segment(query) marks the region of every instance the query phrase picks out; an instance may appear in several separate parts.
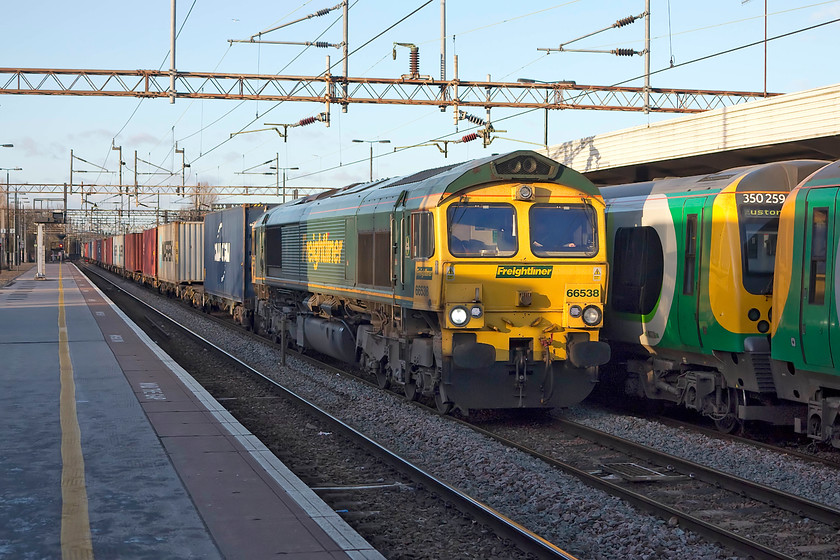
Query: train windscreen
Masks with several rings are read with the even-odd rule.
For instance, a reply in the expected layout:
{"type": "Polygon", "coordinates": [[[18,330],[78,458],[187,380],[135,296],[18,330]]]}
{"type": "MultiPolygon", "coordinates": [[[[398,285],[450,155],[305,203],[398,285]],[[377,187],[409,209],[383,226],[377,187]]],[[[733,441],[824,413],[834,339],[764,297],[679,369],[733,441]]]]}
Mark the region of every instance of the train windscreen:
{"type": "Polygon", "coordinates": [[[536,204],[530,208],[530,232],[532,253],[536,256],[547,258],[569,256],[594,256],[598,252],[596,227],[597,219],[595,211],[591,206],[581,205],[536,204]]]}
{"type": "Polygon", "coordinates": [[[750,293],[758,295],[772,295],[774,266],[781,206],[785,199],[785,193],[745,193],[739,195],[740,219],[740,231],[742,250],[742,272],[744,288],[750,293]]]}
{"type": "Polygon", "coordinates": [[[514,255],[518,248],[518,239],[515,210],[511,204],[493,204],[455,203],[448,208],[449,242],[450,254],[459,257],[484,257],[488,256],[509,257],[514,255]]]}

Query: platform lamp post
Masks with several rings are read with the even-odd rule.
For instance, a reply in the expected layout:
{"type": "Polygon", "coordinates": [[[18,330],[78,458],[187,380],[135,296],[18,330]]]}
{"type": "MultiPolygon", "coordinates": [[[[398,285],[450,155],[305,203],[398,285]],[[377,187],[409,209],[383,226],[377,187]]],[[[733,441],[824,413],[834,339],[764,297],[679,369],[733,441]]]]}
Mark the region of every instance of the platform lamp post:
{"type": "Polygon", "coordinates": [[[370,146],[370,181],[373,182],[373,144],[379,143],[388,144],[390,143],[390,140],[371,140],[353,139],[352,142],[357,143],[368,143],[370,146]]]}
{"type": "MultiPolygon", "coordinates": [[[[527,78],[518,78],[516,82],[530,84],[556,85],[575,86],[577,82],[568,80],[550,81],[544,81],[527,78]]],[[[546,89],[545,96],[545,102],[546,106],[544,110],[544,143],[547,153],[548,149],[548,133],[549,111],[547,106],[549,102],[549,91],[546,89]]]]}
{"type": "MultiPolygon", "coordinates": [[[[7,249],[8,245],[8,232],[6,231],[3,238],[3,244],[4,251],[7,255],[8,253],[7,249]]],[[[8,177],[7,179],[6,195],[7,207],[6,228],[4,229],[8,230],[8,219],[9,221],[8,212],[8,177]]],[[[7,148],[13,148],[15,144],[9,143],[0,144],[0,147],[7,148]]],[[[0,262],[0,269],[2,269],[2,262],[0,262]]],[[[7,266],[9,266],[7,259],[7,266]]]]}
{"type": "MultiPolygon", "coordinates": [[[[11,249],[12,241],[10,229],[11,218],[10,207],[10,186],[9,171],[21,171],[23,169],[19,167],[12,168],[0,168],[0,171],[5,170],[6,172],[6,228],[4,241],[4,245],[6,256],[6,261],[8,270],[12,270],[12,262],[11,258],[12,254],[11,249]]],[[[14,243],[16,247],[17,242],[16,237],[18,232],[15,232],[14,243]]]]}

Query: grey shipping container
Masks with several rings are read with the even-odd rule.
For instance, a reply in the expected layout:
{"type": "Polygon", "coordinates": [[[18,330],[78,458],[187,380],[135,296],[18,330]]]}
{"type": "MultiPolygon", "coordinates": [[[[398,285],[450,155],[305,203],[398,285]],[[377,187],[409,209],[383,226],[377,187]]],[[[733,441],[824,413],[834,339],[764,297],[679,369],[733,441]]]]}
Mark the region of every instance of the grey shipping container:
{"type": "Polygon", "coordinates": [[[251,274],[251,259],[252,226],[271,206],[267,205],[245,205],[208,214],[204,217],[205,233],[204,241],[205,269],[204,292],[240,303],[254,296],[251,274]]]}
{"type": "Polygon", "coordinates": [[[158,279],[162,281],[176,284],[189,283],[202,283],[204,278],[203,237],[204,222],[174,222],[158,226],[157,241],[157,268],[158,279]]]}

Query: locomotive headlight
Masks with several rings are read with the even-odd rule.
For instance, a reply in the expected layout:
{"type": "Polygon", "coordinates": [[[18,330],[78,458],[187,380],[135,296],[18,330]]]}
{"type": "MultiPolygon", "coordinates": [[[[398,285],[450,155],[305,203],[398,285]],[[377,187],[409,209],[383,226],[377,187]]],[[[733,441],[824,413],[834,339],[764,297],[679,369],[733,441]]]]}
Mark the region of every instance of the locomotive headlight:
{"type": "Polygon", "coordinates": [[[574,318],[576,318],[580,317],[582,313],[582,309],[580,306],[576,305],[572,305],[569,310],[569,315],[574,318]]]}
{"type": "Polygon", "coordinates": [[[478,318],[482,317],[483,313],[483,308],[482,310],[481,306],[475,305],[477,306],[473,306],[470,310],[470,315],[474,318],[478,318]]]}
{"type": "Polygon", "coordinates": [[[589,326],[594,326],[600,323],[602,318],[602,314],[601,310],[597,306],[590,305],[584,308],[582,316],[584,323],[589,326]]]}
{"type": "Polygon", "coordinates": [[[517,200],[530,200],[533,198],[534,194],[532,187],[528,185],[519,185],[517,193],[517,200]]]}
{"type": "Polygon", "coordinates": [[[456,306],[450,310],[449,315],[450,320],[452,324],[458,327],[462,327],[466,325],[470,318],[470,314],[465,306],[456,306]]]}

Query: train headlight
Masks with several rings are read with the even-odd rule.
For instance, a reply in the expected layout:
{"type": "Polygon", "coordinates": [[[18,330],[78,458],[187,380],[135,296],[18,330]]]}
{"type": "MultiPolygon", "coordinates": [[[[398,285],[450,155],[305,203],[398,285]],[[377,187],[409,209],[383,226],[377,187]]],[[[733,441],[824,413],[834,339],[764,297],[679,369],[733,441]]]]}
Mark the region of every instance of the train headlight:
{"type": "Polygon", "coordinates": [[[602,318],[602,314],[601,310],[597,307],[593,305],[589,305],[583,309],[582,318],[585,324],[589,326],[594,326],[600,323],[602,318]]]}
{"type": "Polygon", "coordinates": [[[582,309],[580,306],[576,305],[572,305],[569,310],[569,315],[574,318],[576,318],[580,317],[582,313],[582,309]]]}
{"type": "Polygon", "coordinates": [[[471,317],[476,318],[481,318],[483,315],[483,310],[481,306],[475,305],[477,306],[474,306],[470,309],[470,313],[471,317]]]}
{"type": "Polygon", "coordinates": [[[468,323],[470,318],[470,314],[465,306],[456,306],[450,310],[449,315],[451,323],[457,327],[463,327],[468,323]]]}

